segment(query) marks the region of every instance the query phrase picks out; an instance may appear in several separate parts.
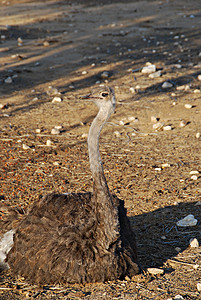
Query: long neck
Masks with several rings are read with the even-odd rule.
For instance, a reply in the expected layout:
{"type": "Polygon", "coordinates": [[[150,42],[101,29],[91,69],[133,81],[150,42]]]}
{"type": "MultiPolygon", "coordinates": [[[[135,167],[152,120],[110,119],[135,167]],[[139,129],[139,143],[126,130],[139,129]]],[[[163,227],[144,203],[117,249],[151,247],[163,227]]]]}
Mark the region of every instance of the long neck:
{"type": "Polygon", "coordinates": [[[100,133],[103,127],[110,115],[110,113],[106,113],[101,107],[97,115],[93,121],[90,128],[88,138],[88,146],[89,156],[90,166],[94,183],[94,190],[95,188],[97,193],[98,192],[102,194],[104,193],[105,195],[109,196],[109,191],[106,180],[104,174],[103,167],[99,151],[99,139],[100,133]]]}

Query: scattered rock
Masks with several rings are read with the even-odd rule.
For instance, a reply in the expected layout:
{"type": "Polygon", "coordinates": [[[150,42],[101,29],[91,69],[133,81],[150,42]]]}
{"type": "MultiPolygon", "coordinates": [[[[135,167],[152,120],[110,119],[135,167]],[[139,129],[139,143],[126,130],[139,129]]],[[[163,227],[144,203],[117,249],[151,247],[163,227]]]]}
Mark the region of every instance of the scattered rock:
{"type": "Polygon", "coordinates": [[[88,138],[88,133],[84,133],[80,136],[83,138],[88,138]]]}
{"type": "Polygon", "coordinates": [[[153,79],[156,78],[160,77],[162,73],[161,74],[161,70],[160,70],[158,71],[157,71],[153,73],[149,74],[149,78],[153,79]]]}
{"type": "Polygon", "coordinates": [[[41,133],[41,129],[36,129],[36,133],[41,133]]]}
{"type": "Polygon", "coordinates": [[[173,84],[167,81],[165,81],[162,85],[163,90],[164,89],[173,87],[173,84]]]}
{"type": "Polygon", "coordinates": [[[200,293],[201,291],[201,283],[197,283],[197,289],[200,293]]]}
{"type": "Polygon", "coordinates": [[[180,247],[176,247],[175,249],[178,253],[179,251],[180,253],[181,249],[180,247]]]}
{"type": "Polygon", "coordinates": [[[52,144],[53,144],[51,140],[47,140],[46,143],[47,146],[52,146],[52,144]]]}
{"type": "Polygon", "coordinates": [[[197,225],[197,219],[195,219],[194,215],[190,214],[188,215],[184,218],[176,222],[176,225],[180,227],[184,227],[195,226],[197,225]]]}
{"type": "Polygon", "coordinates": [[[136,93],[136,92],[135,88],[131,87],[129,88],[131,89],[129,89],[131,93],[136,93]]]}
{"type": "Polygon", "coordinates": [[[179,127],[183,128],[184,127],[187,125],[187,121],[183,120],[181,120],[179,124],[179,127]]]}
{"type": "Polygon", "coordinates": [[[194,175],[192,175],[191,178],[193,180],[197,180],[198,178],[198,176],[194,175]]]}
{"type": "Polygon", "coordinates": [[[198,75],[197,79],[201,81],[201,74],[199,75],[198,75]]]}
{"type": "Polygon", "coordinates": [[[183,106],[187,109],[191,109],[192,107],[192,105],[190,104],[186,104],[183,106]]]}
{"type": "Polygon", "coordinates": [[[153,124],[152,128],[154,129],[152,130],[159,131],[163,129],[163,125],[165,125],[161,122],[156,122],[158,123],[153,124]]]}
{"type": "Polygon", "coordinates": [[[152,275],[163,275],[164,274],[164,270],[163,269],[155,268],[148,268],[147,271],[152,275]]]}
{"type": "Polygon", "coordinates": [[[7,77],[4,81],[5,83],[9,83],[9,84],[13,82],[12,77],[8,76],[10,77],[7,77]]]}
{"type": "Polygon", "coordinates": [[[114,135],[119,138],[121,135],[122,134],[118,131],[116,131],[115,130],[114,135]]]}
{"type": "Polygon", "coordinates": [[[58,91],[58,89],[51,86],[48,86],[48,88],[46,92],[49,96],[54,96],[62,94],[58,91]]]}
{"type": "Polygon", "coordinates": [[[63,101],[61,97],[56,96],[56,97],[53,98],[52,103],[59,103],[63,101]]]}
{"type": "Polygon", "coordinates": [[[54,128],[51,130],[51,134],[55,135],[60,134],[60,130],[56,128],[54,128]]]}
{"type": "Polygon", "coordinates": [[[170,164],[168,163],[164,163],[160,166],[162,166],[162,168],[166,168],[170,167],[170,164]]]}
{"type": "Polygon", "coordinates": [[[30,148],[28,145],[24,144],[22,144],[22,148],[25,150],[31,149],[30,148]]]}
{"type": "Polygon", "coordinates": [[[197,132],[196,134],[196,138],[199,139],[200,137],[200,132],[197,132]]]}
{"type": "Polygon", "coordinates": [[[47,41],[44,41],[43,44],[44,47],[47,47],[51,44],[47,41]]]}
{"type": "Polygon", "coordinates": [[[87,71],[82,71],[82,75],[86,75],[87,73],[87,71]]]}
{"type": "Polygon", "coordinates": [[[184,300],[183,296],[182,296],[178,294],[179,295],[176,295],[174,299],[177,300],[184,300]]]}
{"type": "Polygon", "coordinates": [[[199,243],[197,239],[195,238],[191,238],[189,242],[190,247],[193,248],[198,248],[199,247],[199,243]]]}
{"type": "Polygon", "coordinates": [[[169,131],[173,129],[174,128],[170,125],[165,125],[167,126],[163,126],[163,130],[165,131],[169,131]]]}
{"type": "Polygon", "coordinates": [[[193,92],[196,94],[201,92],[199,89],[195,89],[193,92]]]}
{"type": "Polygon", "coordinates": [[[189,172],[190,175],[194,175],[199,174],[199,171],[195,170],[193,170],[189,172]]]}
{"type": "Polygon", "coordinates": [[[150,64],[142,68],[142,73],[146,74],[155,73],[156,71],[156,66],[154,64],[150,64]]]}
{"type": "Polygon", "coordinates": [[[109,72],[107,71],[105,71],[101,73],[100,77],[103,79],[107,79],[109,76],[109,72]]]}

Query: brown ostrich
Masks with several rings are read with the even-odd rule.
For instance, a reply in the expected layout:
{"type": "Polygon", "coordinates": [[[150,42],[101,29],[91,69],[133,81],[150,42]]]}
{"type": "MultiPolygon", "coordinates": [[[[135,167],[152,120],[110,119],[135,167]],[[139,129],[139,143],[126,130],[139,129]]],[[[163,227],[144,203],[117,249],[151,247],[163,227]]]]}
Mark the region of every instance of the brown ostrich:
{"type": "Polygon", "coordinates": [[[88,137],[88,146],[90,166],[93,179],[93,192],[84,193],[50,194],[36,201],[28,213],[24,215],[16,227],[6,233],[0,243],[0,250],[4,249],[3,256],[7,253],[6,261],[10,268],[13,275],[20,275],[32,283],[41,284],[103,282],[108,280],[123,279],[126,275],[131,277],[139,272],[137,258],[135,236],[131,228],[124,205],[124,201],[111,194],[108,188],[99,152],[99,135],[104,125],[115,108],[115,95],[113,89],[109,87],[100,87],[95,89],[88,95],[82,98],[93,100],[99,109],[98,113],[91,125],[88,137]]]}

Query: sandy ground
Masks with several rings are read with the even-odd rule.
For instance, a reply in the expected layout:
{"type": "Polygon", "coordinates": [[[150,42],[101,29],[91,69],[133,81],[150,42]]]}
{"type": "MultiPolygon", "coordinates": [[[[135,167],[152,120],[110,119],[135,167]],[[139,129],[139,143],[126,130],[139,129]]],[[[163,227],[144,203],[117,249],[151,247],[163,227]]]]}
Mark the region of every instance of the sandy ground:
{"type": "MultiPolygon", "coordinates": [[[[55,1],[0,1],[0,162],[0,200],[7,205],[27,209],[38,196],[52,191],[63,192],[78,192],[91,190],[92,182],[89,168],[86,139],[89,127],[97,111],[94,105],[80,100],[79,96],[86,94],[93,87],[103,82],[114,87],[117,99],[116,111],[101,134],[101,151],[104,167],[110,190],[124,200],[137,238],[139,257],[144,273],[126,281],[120,281],[101,284],[38,287],[29,285],[23,278],[12,279],[8,271],[0,274],[0,299],[162,299],[201,299],[197,286],[201,281],[201,249],[189,247],[189,240],[196,237],[201,245],[201,170],[200,162],[201,130],[201,93],[199,75],[201,71],[201,2],[196,0],[186,1],[55,1]],[[198,221],[196,226],[183,228],[177,226],[175,222],[192,213],[198,221]],[[140,71],[149,62],[154,64],[160,76],[152,78],[140,71]],[[164,271],[164,275],[151,275],[146,269],[151,267],[157,267],[164,271]],[[59,134],[52,135],[51,130],[56,126],[62,126],[59,134]],[[61,97],[61,102],[51,102],[55,96],[61,97]],[[162,88],[164,82],[171,83],[172,87],[162,88]],[[47,140],[51,140],[51,145],[47,147],[47,140]]],[[[7,218],[4,213],[0,212],[1,218],[7,218]]]]}

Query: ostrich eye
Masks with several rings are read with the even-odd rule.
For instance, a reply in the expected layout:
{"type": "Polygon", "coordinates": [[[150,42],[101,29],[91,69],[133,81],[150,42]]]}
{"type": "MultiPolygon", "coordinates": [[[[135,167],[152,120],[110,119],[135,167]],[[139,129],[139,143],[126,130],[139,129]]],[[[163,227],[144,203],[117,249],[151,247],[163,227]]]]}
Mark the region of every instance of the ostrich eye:
{"type": "Polygon", "coordinates": [[[102,95],[101,93],[102,97],[107,97],[108,95],[108,93],[102,93],[102,95]]]}

